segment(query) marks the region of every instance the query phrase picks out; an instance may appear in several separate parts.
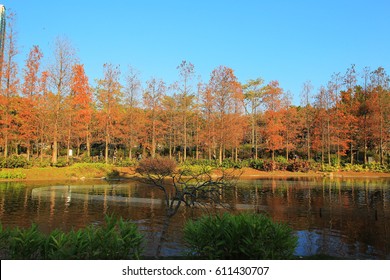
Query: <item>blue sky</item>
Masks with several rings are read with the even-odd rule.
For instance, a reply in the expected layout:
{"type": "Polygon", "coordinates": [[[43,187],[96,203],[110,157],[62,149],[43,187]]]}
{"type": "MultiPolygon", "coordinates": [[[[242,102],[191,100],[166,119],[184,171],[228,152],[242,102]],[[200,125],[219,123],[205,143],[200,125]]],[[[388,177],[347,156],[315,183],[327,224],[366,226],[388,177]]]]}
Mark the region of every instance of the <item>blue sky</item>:
{"type": "Polygon", "coordinates": [[[326,85],[333,73],[338,72],[344,73],[353,63],[360,72],[367,65],[373,70],[382,65],[390,73],[390,0],[350,1],[337,0],[319,1],[257,1],[253,0],[197,1],[122,1],[118,0],[102,1],[73,0],[61,1],[0,0],[7,8],[7,13],[11,10],[17,14],[16,28],[20,50],[19,60],[24,61],[32,45],[39,45],[43,51],[47,62],[51,59],[53,42],[57,36],[67,36],[76,49],[80,62],[84,64],[90,81],[102,77],[103,63],[120,64],[124,75],[128,64],[139,70],[143,81],[152,77],[161,78],[170,83],[178,79],[177,67],[183,59],[192,62],[203,81],[208,81],[211,71],[219,65],[224,65],[233,69],[241,83],[261,76],[267,82],[277,79],[284,90],[290,90],[294,97],[294,103],[299,104],[299,96],[304,82],[311,79],[315,91],[322,85],[326,85]]]}

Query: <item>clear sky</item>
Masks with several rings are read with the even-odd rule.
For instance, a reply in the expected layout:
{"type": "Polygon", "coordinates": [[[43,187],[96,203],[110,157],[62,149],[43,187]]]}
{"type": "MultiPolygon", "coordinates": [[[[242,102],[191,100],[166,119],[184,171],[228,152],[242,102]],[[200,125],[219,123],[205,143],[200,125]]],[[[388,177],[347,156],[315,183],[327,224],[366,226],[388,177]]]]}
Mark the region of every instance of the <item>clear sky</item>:
{"type": "Polygon", "coordinates": [[[129,64],[140,71],[143,82],[152,77],[161,78],[170,83],[178,79],[177,67],[183,59],[192,62],[203,81],[208,81],[211,71],[219,65],[224,65],[233,69],[241,82],[261,77],[267,82],[277,79],[284,90],[290,90],[294,96],[294,103],[299,104],[299,97],[304,81],[311,80],[316,91],[321,85],[326,85],[333,73],[338,72],[344,73],[354,63],[359,71],[367,65],[373,70],[382,65],[390,73],[390,0],[348,1],[344,0],[292,1],[230,0],[158,1],[112,0],[108,1],[94,0],[68,0],[64,1],[42,0],[0,0],[8,10],[16,13],[16,27],[20,51],[19,60],[24,61],[32,45],[39,45],[43,51],[47,61],[51,59],[53,42],[57,36],[66,36],[76,48],[80,62],[84,64],[90,81],[102,77],[103,63],[120,64],[123,74],[129,64]]]}

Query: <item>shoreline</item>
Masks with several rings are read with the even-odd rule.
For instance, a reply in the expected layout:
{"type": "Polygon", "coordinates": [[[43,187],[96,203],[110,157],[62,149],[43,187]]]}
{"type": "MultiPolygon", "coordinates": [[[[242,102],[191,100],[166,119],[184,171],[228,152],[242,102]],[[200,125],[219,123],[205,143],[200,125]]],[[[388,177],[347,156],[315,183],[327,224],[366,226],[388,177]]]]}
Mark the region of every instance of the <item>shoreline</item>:
{"type": "MultiPolygon", "coordinates": [[[[115,169],[119,171],[119,177],[107,179],[103,174],[92,174],[88,177],[80,176],[73,176],[69,175],[69,168],[65,167],[58,168],[56,167],[46,167],[44,168],[16,169],[4,169],[2,170],[21,172],[25,174],[25,178],[5,179],[0,179],[0,182],[16,181],[25,182],[52,181],[66,181],[75,182],[97,180],[107,180],[111,181],[120,180],[133,180],[138,177],[133,167],[116,167],[115,169]]],[[[245,167],[246,168],[237,169],[238,176],[240,173],[240,179],[249,180],[254,180],[264,178],[277,178],[281,179],[286,178],[340,178],[390,178],[390,173],[370,172],[365,171],[365,172],[342,171],[334,172],[319,172],[309,171],[308,173],[285,171],[273,171],[271,172],[261,171],[251,168],[245,167]]]]}

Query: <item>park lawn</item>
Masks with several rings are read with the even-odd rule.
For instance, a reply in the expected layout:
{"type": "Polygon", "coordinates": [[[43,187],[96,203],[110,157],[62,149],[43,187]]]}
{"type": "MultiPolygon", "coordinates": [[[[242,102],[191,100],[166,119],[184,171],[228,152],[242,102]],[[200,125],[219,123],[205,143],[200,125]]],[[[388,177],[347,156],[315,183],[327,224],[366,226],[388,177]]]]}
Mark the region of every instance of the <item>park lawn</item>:
{"type": "MultiPolygon", "coordinates": [[[[75,169],[71,166],[65,167],[36,167],[25,169],[2,169],[0,172],[15,172],[24,174],[23,178],[8,179],[4,178],[0,179],[1,181],[10,180],[73,180],[96,179],[102,179],[107,178],[108,172],[115,170],[115,175],[109,179],[117,178],[124,179],[132,179],[136,174],[134,167],[109,167],[105,169],[88,166],[75,169]]],[[[299,172],[281,171],[267,172],[245,167],[247,168],[237,169],[235,172],[240,175],[240,179],[251,179],[277,177],[281,178],[300,177],[328,177],[341,178],[354,177],[365,178],[390,177],[390,173],[364,172],[343,171],[335,172],[318,172],[310,171],[307,173],[299,172]]]]}

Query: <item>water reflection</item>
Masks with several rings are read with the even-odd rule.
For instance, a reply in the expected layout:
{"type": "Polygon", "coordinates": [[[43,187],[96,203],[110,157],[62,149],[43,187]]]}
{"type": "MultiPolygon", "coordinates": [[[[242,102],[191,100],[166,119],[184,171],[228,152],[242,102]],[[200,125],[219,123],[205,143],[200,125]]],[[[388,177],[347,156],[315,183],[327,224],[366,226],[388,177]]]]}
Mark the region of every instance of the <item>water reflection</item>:
{"type": "MultiPolygon", "coordinates": [[[[223,195],[224,202],[230,204],[233,212],[248,211],[267,213],[275,220],[287,223],[294,228],[299,239],[299,244],[296,253],[300,255],[308,255],[321,253],[345,258],[382,259],[390,259],[390,207],[389,179],[276,179],[241,181],[237,187],[226,190],[223,195]]],[[[66,230],[82,227],[88,224],[101,224],[105,214],[114,213],[135,222],[148,239],[147,254],[152,254],[158,243],[164,212],[164,205],[159,190],[132,182],[124,184],[106,185],[97,182],[77,185],[60,184],[56,185],[31,185],[24,183],[0,183],[0,219],[3,225],[29,226],[33,222],[37,223],[43,231],[49,232],[55,228],[66,230]]],[[[182,227],[187,219],[199,217],[205,210],[193,210],[182,208],[174,218],[168,233],[168,240],[162,253],[166,255],[178,255],[183,249],[181,234],[182,227]]],[[[218,209],[215,211],[228,211],[225,209],[218,209]]]]}

